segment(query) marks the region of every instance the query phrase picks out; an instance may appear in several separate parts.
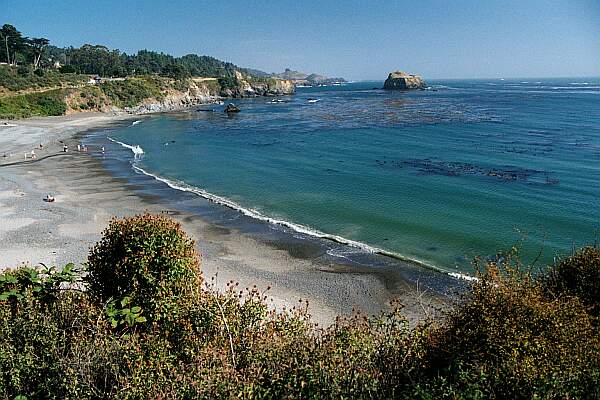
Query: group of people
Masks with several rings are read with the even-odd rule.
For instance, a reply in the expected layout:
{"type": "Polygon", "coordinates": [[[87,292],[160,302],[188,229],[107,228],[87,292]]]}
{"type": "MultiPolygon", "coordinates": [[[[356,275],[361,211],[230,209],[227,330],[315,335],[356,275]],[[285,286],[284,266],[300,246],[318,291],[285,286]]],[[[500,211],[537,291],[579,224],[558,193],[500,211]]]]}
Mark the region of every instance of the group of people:
{"type": "MultiPolygon", "coordinates": [[[[35,149],[32,149],[30,153],[31,159],[37,159],[37,155],[35,151],[35,149]]],[[[42,150],[43,150],[44,146],[43,143],[40,143],[39,145],[39,149],[42,150]]],[[[25,159],[27,159],[28,153],[25,153],[25,159]]]]}
{"type": "MultiPolygon", "coordinates": [[[[85,145],[78,143],[77,146],[77,151],[80,152],[88,152],[88,148],[87,145],[85,145]]],[[[63,151],[66,152],[68,151],[68,146],[65,144],[63,148],[63,151]]],[[[103,145],[101,148],[101,153],[103,154],[105,153],[105,149],[103,145]]]]}
{"type": "MultiPolygon", "coordinates": [[[[77,151],[80,152],[88,152],[88,149],[87,145],[84,145],[78,142],[77,147],[77,151]]],[[[30,158],[34,160],[37,159],[37,155],[35,151],[35,149],[32,149],[30,153],[25,153],[25,159],[27,159],[29,155],[31,157],[30,158]]],[[[63,144],[63,153],[67,153],[69,149],[67,143],[63,144]]],[[[39,143],[39,150],[43,150],[45,148],[44,147],[43,143],[39,143]]],[[[105,155],[105,149],[103,145],[101,148],[101,153],[105,155]]]]}

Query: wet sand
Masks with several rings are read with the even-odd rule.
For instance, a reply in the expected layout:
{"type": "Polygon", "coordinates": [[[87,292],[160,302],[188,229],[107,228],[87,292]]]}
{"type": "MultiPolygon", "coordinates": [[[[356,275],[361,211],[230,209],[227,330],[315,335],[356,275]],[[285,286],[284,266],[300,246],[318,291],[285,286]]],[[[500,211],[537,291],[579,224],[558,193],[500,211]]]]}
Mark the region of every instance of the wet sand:
{"type": "Polygon", "coordinates": [[[310,312],[319,324],[330,324],[337,315],[348,315],[355,309],[372,315],[389,309],[390,300],[398,298],[405,306],[404,313],[413,323],[440,308],[447,307],[455,281],[443,275],[401,262],[384,260],[379,267],[350,264],[325,258],[319,240],[304,240],[281,233],[270,235],[268,226],[264,224],[256,229],[263,233],[253,235],[251,224],[236,212],[213,204],[192,194],[179,193],[162,183],[132,171],[109,171],[97,148],[91,148],[88,153],[74,151],[83,130],[121,123],[131,117],[100,114],[81,114],[76,116],[44,118],[8,122],[18,126],[0,126],[0,268],[13,267],[25,262],[33,264],[62,265],[71,262],[78,264],[85,262],[90,246],[99,239],[110,218],[133,215],[143,212],[165,212],[182,223],[185,230],[195,239],[202,258],[203,273],[208,281],[214,280],[218,289],[224,289],[229,280],[239,282],[241,287],[256,287],[267,290],[276,308],[292,307],[308,299],[310,312]],[[36,149],[37,160],[25,159],[25,155],[40,143],[44,143],[44,150],[36,149]],[[42,201],[45,194],[52,194],[57,200],[51,204],[42,201]],[[62,153],[63,144],[69,145],[69,153],[62,153]]]}

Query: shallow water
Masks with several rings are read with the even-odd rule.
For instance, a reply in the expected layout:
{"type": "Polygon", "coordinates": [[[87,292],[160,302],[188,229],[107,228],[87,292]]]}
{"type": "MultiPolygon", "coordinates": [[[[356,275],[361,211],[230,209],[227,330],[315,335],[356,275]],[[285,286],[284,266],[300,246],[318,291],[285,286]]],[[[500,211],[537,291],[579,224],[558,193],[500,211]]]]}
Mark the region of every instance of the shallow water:
{"type": "MultiPolygon", "coordinates": [[[[533,260],[541,251],[541,261],[550,262],[555,254],[569,252],[572,246],[594,242],[600,227],[600,79],[552,79],[458,81],[430,82],[433,90],[406,93],[375,90],[382,82],[357,83],[339,87],[300,89],[295,96],[281,98],[284,103],[271,103],[271,97],[234,101],[243,111],[228,117],[219,106],[202,106],[199,111],[150,117],[137,124],[104,132],[113,140],[136,147],[130,154],[135,169],[169,180],[172,186],[193,191],[233,207],[243,208],[246,214],[291,226],[300,231],[333,237],[367,249],[379,249],[449,271],[473,272],[469,262],[476,255],[490,257],[517,244],[525,261],[533,260]],[[319,98],[318,103],[308,103],[308,98],[319,98]]],[[[336,247],[334,257],[356,252],[355,247],[336,247]]],[[[118,142],[107,142],[108,152],[120,146],[118,142]]]]}

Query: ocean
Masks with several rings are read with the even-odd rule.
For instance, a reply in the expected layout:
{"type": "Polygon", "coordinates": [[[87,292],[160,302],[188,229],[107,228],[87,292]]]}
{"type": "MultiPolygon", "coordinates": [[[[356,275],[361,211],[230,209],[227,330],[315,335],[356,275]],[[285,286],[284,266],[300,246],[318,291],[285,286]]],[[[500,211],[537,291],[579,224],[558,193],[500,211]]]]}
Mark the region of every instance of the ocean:
{"type": "Polygon", "coordinates": [[[524,263],[549,263],[579,246],[596,242],[600,227],[600,78],[570,78],[566,79],[508,79],[429,81],[429,91],[395,92],[380,90],[384,82],[363,82],[331,87],[300,88],[295,96],[232,100],[242,111],[228,116],[220,105],[206,105],[187,112],[147,116],[136,123],[95,132],[89,139],[106,147],[105,157],[124,160],[132,172],[148,175],[168,184],[172,188],[198,194],[198,199],[209,199],[221,207],[229,207],[274,230],[285,230],[304,237],[321,237],[341,245],[332,246],[328,253],[332,257],[346,258],[373,252],[407,260],[446,272],[472,275],[474,257],[492,258],[515,248],[524,263]]]}

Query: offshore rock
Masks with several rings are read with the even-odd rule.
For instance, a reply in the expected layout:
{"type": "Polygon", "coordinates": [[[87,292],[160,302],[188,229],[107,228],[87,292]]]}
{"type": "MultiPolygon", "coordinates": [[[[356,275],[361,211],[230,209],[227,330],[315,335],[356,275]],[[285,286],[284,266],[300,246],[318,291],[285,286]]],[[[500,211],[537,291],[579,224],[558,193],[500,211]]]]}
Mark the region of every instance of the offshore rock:
{"type": "Polygon", "coordinates": [[[421,89],[425,89],[427,86],[424,80],[420,76],[407,74],[401,71],[396,71],[390,73],[384,84],[384,89],[393,90],[404,90],[421,89]]]}
{"type": "Polygon", "coordinates": [[[240,109],[233,104],[234,103],[229,103],[225,108],[224,112],[228,113],[235,113],[240,112],[240,109]]]}

